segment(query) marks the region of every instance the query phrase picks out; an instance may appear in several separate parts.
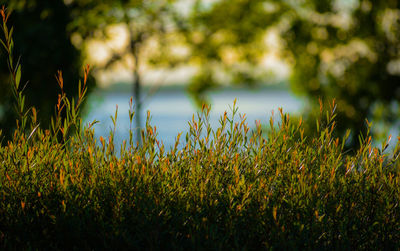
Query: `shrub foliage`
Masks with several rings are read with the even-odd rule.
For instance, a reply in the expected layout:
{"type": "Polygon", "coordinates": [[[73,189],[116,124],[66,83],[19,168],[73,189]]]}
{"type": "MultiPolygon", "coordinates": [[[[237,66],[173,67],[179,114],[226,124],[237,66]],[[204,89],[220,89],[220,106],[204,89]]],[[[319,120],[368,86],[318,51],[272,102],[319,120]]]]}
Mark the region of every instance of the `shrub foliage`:
{"type": "MultiPolygon", "coordinates": [[[[0,247],[7,249],[26,248],[81,249],[105,248],[154,249],[238,249],[303,248],[307,249],[354,248],[398,248],[400,236],[400,166],[399,162],[400,144],[396,146],[391,154],[386,153],[387,142],[380,148],[373,147],[369,134],[360,137],[360,148],[350,155],[343,150],[347,138],[334,138],[336,102],[321,106],[315,137],[305,137],[301,120],[295,122],[280,110],[280,120],[277,127],[271,117],[269,130],[264,130],[260,122],[250,129],[244,116],[238,115],[235,103],[230,114],[221,116],[219,129],[212,129],[208,122],[210,109],[204,105],[202,112],[189,122],[189,130],[183,143],[178,134],[174,148],[166,149],[157,137],[157,131],[148,120],[142,134],[142,146],[133,142],[132,137],[119,148],[114,145],[113,132],[106,138],[95,138],[92,123],[82,128],[78,110],[85,95],[89,67],[85,68],[85,77],[79,87],[78,100],[69,100],[63,90],[63,79],[60,71],[57,75],[60,91],[51,128],[45,129],[38,124],[35,108],[25,108],[23,90],[20,84],[21,68],[12,55],[12,31],[6,25],[8,14],[4,7],[1,11],[5,36],[2,43],[9,55],[8,62],[19,118],[13,139],[0,145],[0,247]]],[[[131,99],[130,121],[134,115],[131,99]]]]}

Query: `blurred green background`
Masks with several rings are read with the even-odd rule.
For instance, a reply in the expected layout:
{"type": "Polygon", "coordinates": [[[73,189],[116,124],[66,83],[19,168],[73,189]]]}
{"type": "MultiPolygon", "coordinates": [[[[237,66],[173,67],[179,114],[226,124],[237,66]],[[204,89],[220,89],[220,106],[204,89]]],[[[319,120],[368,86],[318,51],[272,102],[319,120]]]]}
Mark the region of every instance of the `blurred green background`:
{"type": "MultiPolygon", "coordinates": [[[[105,86],[118,81],[113,78],[122,67],[125,71],[136,105],[139,110],[145,97],[158,88],[157,81],[146,78],[146,72],[162,71],[165,76],[179,73],[184,77],[171,82],[183,82],[183,86],[198,104],[208,101],[208,93],[220,86],[243,86],[251,88],[274,84],[289,85],[292,92],[307,99],[303,115],[310,133],[314,130],[316,112],[319,108],[318,98],[327,103],[335,97],[338,104],[338,133],[343,135],[347,128],[352,130],[349,146],[357,146],[357,134],[366,130],[365,118],[374,121],[374,137],[381,138],[399,121],[400,105],[400,0],[305,0],[301,1],[255,0],[161,0],[148,1],[132,0],[1,0],[13,12],[10,22],[15,28],[14,36],[16,55],[21,55],[23,82],[29,81],[25,92],[29,103],[38,108],[42,125],[47,126],[54,109],[58,91],[54,75],[60,68],[64,73],[66,92],[73,97],[77,92],[78,80],[84,62],[93,65],[91,85],[105,86]],[[144,91],[143,86],[151,86],[150,91],[144,91]]],[[[11,134],[15,122],[5,54],[1,50],[0,75],[0,128],[11,134]]],[[[137,128],[142,124],[140,115],[137,119],[137,128]]]]}

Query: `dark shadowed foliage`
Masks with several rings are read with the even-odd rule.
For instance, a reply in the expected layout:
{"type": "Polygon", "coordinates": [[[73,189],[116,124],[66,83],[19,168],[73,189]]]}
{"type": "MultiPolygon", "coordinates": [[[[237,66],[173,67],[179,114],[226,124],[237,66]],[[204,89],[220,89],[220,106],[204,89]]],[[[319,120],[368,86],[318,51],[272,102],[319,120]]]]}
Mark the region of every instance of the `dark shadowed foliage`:
{"type": "MultiPolygon", "coordinates": [[[[76,48],[71,44],[67,30],[67,26],[71,21],[70,14],[70,9],[66,6],[62,0],[31,0],[27,1],[17,0],[6,1],[2,0],[0,4],[6,3],[8,7],[13,13],[10,17],[9,24],[15,27],[14,39],[15,51],[16,56],[21,56],[22,69],[21,86],[28,82],[26,90],[27,102],[36,107],[40,115],[42,125],[46,127],[49,125],[50,117],[54,111],[54,104],[57,100],[58,93],[60,92],[55,77],[57,70],[62,70],[65,81],[64,89],[67,95],[72,95],[77,93],[78,85],[78,75],[75,73],[80,72],[80,55],[76,48]]],[[[0,55],[2,59],[0,63],[0,126],[8,136],[11,132],[15,124],[15,112],[10,102],[13,99],[10,87],[10,77],[7,66],[5,53],[1,51],[0,55]]]]}

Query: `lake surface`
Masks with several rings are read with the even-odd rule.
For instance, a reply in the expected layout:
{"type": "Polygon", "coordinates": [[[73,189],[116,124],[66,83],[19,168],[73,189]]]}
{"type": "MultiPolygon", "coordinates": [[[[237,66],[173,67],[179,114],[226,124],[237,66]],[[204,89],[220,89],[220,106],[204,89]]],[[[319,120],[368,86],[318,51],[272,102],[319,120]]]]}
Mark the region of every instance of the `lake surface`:
{"type": "MultiPolygon", "coordinates": [[[[274,89],[238,90],[231,89],[210,93],[211,104],[210,123],[213,128],[217,128],[219,124],[219,118],[226,111],[230,114],[234,99],[237,99],[238,114],[246,114],[248,125],[253,128],[256,120],[260,120],[264,124],[269,123],[269,119],[273,110],[278,114],[278,108],[282,107],[285,112],[299,114],[303,107],[303,102],[288,91],[279,89],[274,89]]],[[[184,90],[170,90],[166,89],[158,92],[150,98],[143,104],[142,119],[144,124],[147,114],[148,109],[151,115],[151,125],[157,126],[158,139],[163,141],[167,149],[174,144],[176,136],[183,131],[182,140],[189,127],[188,123],[198,111],[194,103],[184,90]]],[[[128,111],[131,94],[132,93],[95,91],[89,97],[89,111],[84,120],[85,124],[96,119],[101,122],[94,126],[96,137],[102,136],[106,138],[113,127],[110,116],[114,116],[116,107],[118,104],[118,113],[117,126],[115,138],[118,145],[124,140],[129,140],[129,131],[130,127],[128,111]]]]}

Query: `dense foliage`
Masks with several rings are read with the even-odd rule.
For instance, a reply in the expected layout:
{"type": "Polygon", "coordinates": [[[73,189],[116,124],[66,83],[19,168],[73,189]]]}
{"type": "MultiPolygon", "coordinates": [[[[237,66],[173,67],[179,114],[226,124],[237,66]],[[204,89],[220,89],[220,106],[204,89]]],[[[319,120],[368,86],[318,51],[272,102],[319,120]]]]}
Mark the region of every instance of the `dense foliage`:
{"type": "MultiPolygon", "coordinates": [[[[24,107],[24,96],[20,84],[21,72],[19,63],[13,60],[10,33],[6,26],[7,14],[2,8],[3,28],[6,39],[1,42],[10,56],[8,61],[12,77],[11,85],[20,117],[13,138],[0,147],[0,248],[5,249],[129,249],[261,249],[277,248],[336,249],[343,248],[393,249],[399,247],[400,229],[400,166],[399,162],[400,144],[395,147],[392,154],[386,153],[387,143],[380,148],[372,147],[370,135],[360,136],[360,147],[354,155],[345,155],[344,146],[346,139],[334,138],[336,104],[332,101],[326,109],[321,103],[314,137],[304,137],[303,122],[295,122],[280,110],[279,127],[271,118],[269,131],[263,132],[260,122],[251,130],[243,116],[236,117],[237,109],[233,104],[231,115],[222,115],[219,129],[211,129],[208,122],[209,108],[204,106],[202,113],[192,119],[185,141],[182,145],[178,134],[174,148],[167,150],[157,138],[157,128],[150,126],[149,118],[142,133],[142,146],[134,145],[132,133],[128,142],[124,142],[117,154],[112,131],[108,139],[94,139],[93,123],[81,130],[79,109],[85,95],[89,69],[85,68],[77,99],[68,99],[63,90],[64,82],[60,71],[57,75],[60,94],[50,129],[45,129],[37,123],[36,109],[24,107]]],[[[130,121],[134,117],[131,99],[130,121]]]]}

